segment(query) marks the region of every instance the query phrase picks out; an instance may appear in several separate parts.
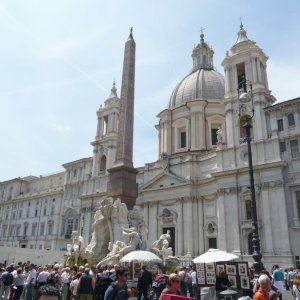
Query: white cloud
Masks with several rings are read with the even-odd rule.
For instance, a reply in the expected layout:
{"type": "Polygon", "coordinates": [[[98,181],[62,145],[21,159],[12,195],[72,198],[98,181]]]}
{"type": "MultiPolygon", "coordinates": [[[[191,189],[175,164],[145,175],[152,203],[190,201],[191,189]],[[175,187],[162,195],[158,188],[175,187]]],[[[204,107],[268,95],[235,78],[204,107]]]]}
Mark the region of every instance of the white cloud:
{"type": "Polygon", "coordinates": [[[56,117],[52,114],[49,115],[50,121],[48,122],[48,126],[52,128],[61,133],[67,133],[71,132],[71,127],[69,125],[65,125],[58,121],[56,117]]]}

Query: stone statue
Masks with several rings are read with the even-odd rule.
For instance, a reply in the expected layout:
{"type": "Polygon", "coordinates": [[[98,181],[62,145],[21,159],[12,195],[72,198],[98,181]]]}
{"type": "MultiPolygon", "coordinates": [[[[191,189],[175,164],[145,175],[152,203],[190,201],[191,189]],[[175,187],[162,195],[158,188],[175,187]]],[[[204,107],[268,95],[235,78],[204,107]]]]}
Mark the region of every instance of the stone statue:
{"type": "Polygon", "coordinates": [[[98,268],[101,266],[118,264],[123,255],[123,251],[122,251],[126,246],[125,242],[117,241],[115,243],[109,242],[109,247],[107,248],[111,251],[107,254],[107,256],[102,259],[97,265],[97,269],[98,268]]]}
{"type": "Polygon", "coordinates": [[[123,228],[122,226],[122,232],[125,242],[119,241],[113,242],[115,243],[109,242],[108,250],[110,251],[97,265],[97,267],[102,266],[115,264],[119,263],[119,261],[123,256],[132,251],[137,249],[142,242],[139,236],[139,234],[136,230],[136,228],[123,228]]]}
{"type": "Polygon", "coordinates": [[[142,243],[142,241],[140,237],[138,232],[137,232],[135,227],[129,228],[124,228],[123,226],[122,230],[123,229],[122,233],[125,241],[126,247],[123,249],[124,255],[134,250],[140,249],[139,248],[142,243]]]}
{"type": "Polygon", "coordinates": [[[223,139],[221,127],[219,127],[217,131],[217,143],[220,144],[223,142],[223,139]]]}
{"type": "Polygon", "coordinates": [[[85,250],[85,254],[88,259],[93,257],[98,259],[103,257],[107,254],[109,242],[111,241],[111,234],[112,230],[110,220],[110,213],[111,207],[113,203],[113,198],[106,198],[101,201],[99,208],[95,213],[94,218],[94,222],[92,226],[93,231],[91,241],[85,250]]]}
{"type": "Polygon", "coordinates": [[[73,231],[71,235],[72,240],[72,244],[67,244],[67,258],[66,263],[69,263],[71,258],[73,258],[74,264],[76,264],[78,263],[78,259],[84,248],[84,242],[83,237],[79,235],[78,231],[73,231]]]}
{"type": "Polygon", "coordinates": [[[169,244],[171,240],[170,231],[171,230],[167,230],[167,233],[161,235],[159,239],[152,244],[152,252],[160,256],[165,256],[172,255],[173,252],[171,247],[169,247],[169,244]]]}

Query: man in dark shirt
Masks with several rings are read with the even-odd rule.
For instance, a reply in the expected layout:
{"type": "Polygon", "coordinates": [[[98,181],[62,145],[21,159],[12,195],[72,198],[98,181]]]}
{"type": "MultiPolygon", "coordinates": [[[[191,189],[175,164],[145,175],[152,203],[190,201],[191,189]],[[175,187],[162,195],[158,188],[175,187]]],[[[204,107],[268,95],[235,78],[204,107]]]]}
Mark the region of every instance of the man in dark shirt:
{"type": "Polygon", "coordinates": [[[79,300],[92,300],[93,298],[93,294],[95,286],[95,278],[89,274],[90,269],[89,268],[85,268],[85,273],[80,277],[77,290],[78,290],[79,300]]]}
{"type": "Polygon", "coordinates": [[[139,276],[137,288],[138,290],[138,295],[137,300],[140,300],[142,295],[143,295],[144,299],[147,300],[148,298],[148,294],[149,286],[153,285],[152,284],[152,276],[150,272],[146,269],[146,266],[143,266],[139,276]]]}
{"type": "Polygon", "coordinates": [[[127,269],[123,268],[120,268],[116,270],[116,278],[117,276],[116,282],[112,283],[107,289],[104,296],[104,300],[126,300],[128,297],[127,290],[127,286],[126,284],[129,273],[127,269]]]}

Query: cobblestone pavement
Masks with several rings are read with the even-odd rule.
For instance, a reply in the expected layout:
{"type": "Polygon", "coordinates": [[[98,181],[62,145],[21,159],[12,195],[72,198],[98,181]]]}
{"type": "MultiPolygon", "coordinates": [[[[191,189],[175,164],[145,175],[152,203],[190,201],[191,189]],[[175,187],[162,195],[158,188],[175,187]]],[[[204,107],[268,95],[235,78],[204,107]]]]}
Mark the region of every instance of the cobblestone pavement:
{"type": "Polygon", "coordinates": [[[292,294],[291,291],[289,291],[285,290],[283,294],[283,300],[293,300],[292,294]]]}

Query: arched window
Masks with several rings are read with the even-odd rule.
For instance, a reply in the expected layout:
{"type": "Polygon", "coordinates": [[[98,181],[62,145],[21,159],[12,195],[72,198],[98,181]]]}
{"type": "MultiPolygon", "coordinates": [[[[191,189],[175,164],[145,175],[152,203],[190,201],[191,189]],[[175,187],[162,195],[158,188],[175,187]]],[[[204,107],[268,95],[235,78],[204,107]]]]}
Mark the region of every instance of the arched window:
{"type": "Polygon", "coordinates": [[[295,114],[291,113],[289,114],[288,115],[288,126],[295,126],[295,122],[294,115],[295,114]]]}
{"type": "Polygon", "coordinates": [[[103,155],[100,160],[100,172],[103,171],[107,170],[106,169],[106,157],[107,156],[103,155]]]}

